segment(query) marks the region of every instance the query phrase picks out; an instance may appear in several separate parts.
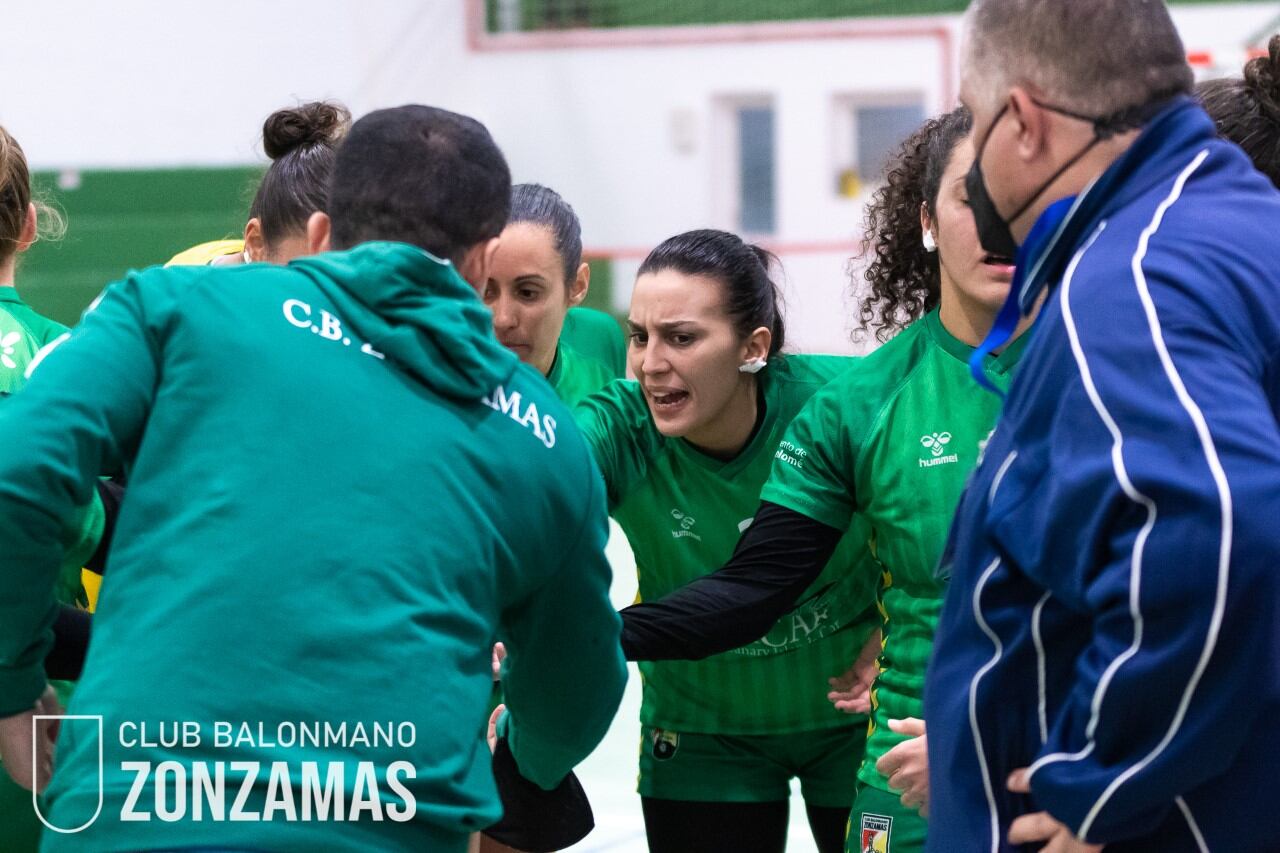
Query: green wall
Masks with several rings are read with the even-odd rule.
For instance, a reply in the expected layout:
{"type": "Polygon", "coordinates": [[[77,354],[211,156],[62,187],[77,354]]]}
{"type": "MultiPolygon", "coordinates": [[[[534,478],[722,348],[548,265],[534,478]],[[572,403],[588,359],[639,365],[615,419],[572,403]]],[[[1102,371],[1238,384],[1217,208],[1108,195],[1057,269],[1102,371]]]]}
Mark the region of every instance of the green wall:
{"type": "Polygon", "coordinates": [[[120,278],[128,269],[163,263],[179,251],[205,241],[241,235],[248,207],[262,171],[256,168],[82,171],[75,189],[59,189],[58,173],[42,172],[32,176],[36,193],[65,213],[68,228],[62,240],[38,242],[21,260],[15,282],[24,299],[40,312],[69,325],[76,321],[84,307],[110,282],[120,278]]]}
{"type": "MultiPolygon", "coordinates": [[[[257,168],[224,168],[122,171],[85,171],[78,173],[80,183],[73,189],[59,189],[59,173],[41,172],[32,176],[36,193],[64,213],[68,227],[63,239],[40,241],[21,259],[16,283],[24,299],[38,311],[70,326],[77,322],[84,308],[109,284],[130,269],[163,263],[180,251],[205,241],[239,237],[262,171],[257,168]]],[[[585,304],[611,313],[612,270],[608,260],[592,260],[592,284],[585,304]]]]}
{"type": "MultiPolygon", "coordinates": [[[[617,27],[683,25],[876,16],[891,16],[963,12],[969,0],[520,0],[521,30],[557,29],[585,26],[607,28],[617,27]]],[[[498,0],[487,0],[489,30],[496,30],[498,0]]],[[[1231,2],[1231,0],[1172,0],[1173,4],[1216,2],[1231,2]]]]}

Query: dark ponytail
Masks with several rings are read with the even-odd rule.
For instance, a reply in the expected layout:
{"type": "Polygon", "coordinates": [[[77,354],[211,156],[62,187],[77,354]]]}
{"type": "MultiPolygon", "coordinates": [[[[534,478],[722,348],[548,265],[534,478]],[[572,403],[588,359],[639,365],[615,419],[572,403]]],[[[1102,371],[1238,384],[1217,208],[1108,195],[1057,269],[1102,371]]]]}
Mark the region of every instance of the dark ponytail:
{"type": "Polygon", "coordinates": [[[785,330],[780,292],[769,271],[780,266],[776,257],[765,249],[746,243],[736,235],[718,230],[695,230],[671,237],[652,250],[640,266],[638,276],[670,269],[686,275],[699,275],[716,279],[724,285],[726,311],[739,335],[744,339],[759,327],[769,328],[772,336],[769,355],[774,356],[784,348],[785,330]]]}
{"type": "Polygon", "coordinates": [[[553,233],[556,250],[564,265],[566,286],[571,286],[575,280],[582,257],[581,225],[573,208],[556,192],[539,184],[526,183],[513,186],[508,225],[523,222],[545,227],[553,233]]]}
{"type": "Polygon", "coordinates": [[[318,211],[327,212],[329,184],[337,146],[350,126],[351,115],[345,106],[331,102],[313,102],[276,111],[268,117],[263,126],[263,149],[273,162],[262,179],[250,208],[249,216],[260,220],[264,240],[269,245],[276,245],[280,240],[304,232],[310,215],[318,211]]]}
{"type": "Polygon", "coordinates": [[[1197,94],[1216,125],[1219,135],[1239,145],[1251,159],[1257,169],[1267,175],[1276,187],[1280,189],[1280,33],[1271,38],[1267,55],[1250,60],[1244,67],[1243,79],[1226,78],[1207,81],[1197,86],[1197,94]]]}

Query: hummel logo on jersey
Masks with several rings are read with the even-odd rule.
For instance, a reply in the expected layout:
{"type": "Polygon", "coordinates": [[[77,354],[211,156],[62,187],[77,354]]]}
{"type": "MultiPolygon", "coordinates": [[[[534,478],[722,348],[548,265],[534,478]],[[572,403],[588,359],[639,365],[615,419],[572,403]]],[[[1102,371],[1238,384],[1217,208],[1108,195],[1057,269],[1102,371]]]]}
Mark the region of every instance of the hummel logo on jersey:
{"type": "Polygon", "coordinates": [[[0,338],[0,362],[5,367],[11,369],[16,369],[17,365],[12,356],[14,354],[16,345],[20,341],[22,336],[20,332],[15,331],[7,334],[0,338]]]}
{"type": "Polygon", "coordinates": [[[921,437],[921,444],[926,448],[930,449],[934,457],[942,456],[945,446],[950,443],[952,437],[950,433],[945,431],[941,433],[934,433],[921,437]]]}
{"type": "Polygon", "coordinates": [[[698,541],[702,541],[700,536],[692,531],[692,528],[696,522],[694,518],[677,509],[673,508],[670,515],[680,524],[680,528],[672,531],[673,538],[692,538],[698,541]]]}
{"type": "Polygon", "coordinates": [[[919,460],[920,467],[930,467],[958,462],[958,454],[944,455],[946,446],[953,440],[950,432],[944,431],[927,434],[921,437],[920,442],[922,446],[930,451],[931,456],[919,460]]]}

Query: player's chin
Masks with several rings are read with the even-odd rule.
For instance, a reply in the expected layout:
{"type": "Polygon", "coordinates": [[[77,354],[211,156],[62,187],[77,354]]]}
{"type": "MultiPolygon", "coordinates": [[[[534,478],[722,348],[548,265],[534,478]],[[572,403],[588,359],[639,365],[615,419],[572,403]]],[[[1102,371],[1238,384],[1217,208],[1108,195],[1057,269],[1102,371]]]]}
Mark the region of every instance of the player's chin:
{"type": "Polygon", "coordinates": [[[660,407],[651,405],[650,410],[656,427],[663,436],[670,438],[679,438],[687,435],[696,420],[696,412],[685,409],[675,412],[665,411],[660,407]]]}

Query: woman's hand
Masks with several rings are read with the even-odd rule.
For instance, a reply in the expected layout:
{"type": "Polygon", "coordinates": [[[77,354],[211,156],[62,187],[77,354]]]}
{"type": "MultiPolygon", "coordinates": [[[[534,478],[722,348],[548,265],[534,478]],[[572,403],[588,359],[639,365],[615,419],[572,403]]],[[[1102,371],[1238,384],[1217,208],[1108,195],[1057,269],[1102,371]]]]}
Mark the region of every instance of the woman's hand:
{"type": "Polygon", "coordinates": [[[487,741],[492,754],[496,748],[498,737],[496,731],[496,726],[499,719],[502,714],[506,709],[504,704],[499,704],[491,715],[487,729],[487,741]]]}
{"type": "Polygon", "coordinates": [[[858,657],[848,670],[839,676],[828,679],[830,690],[828,698],[838,710],[851,714],[867,714],[871,711],[870,690],[878,674],[877,659],[881,649],[881,633],[878,628],[869,636],[858,657]]]}

